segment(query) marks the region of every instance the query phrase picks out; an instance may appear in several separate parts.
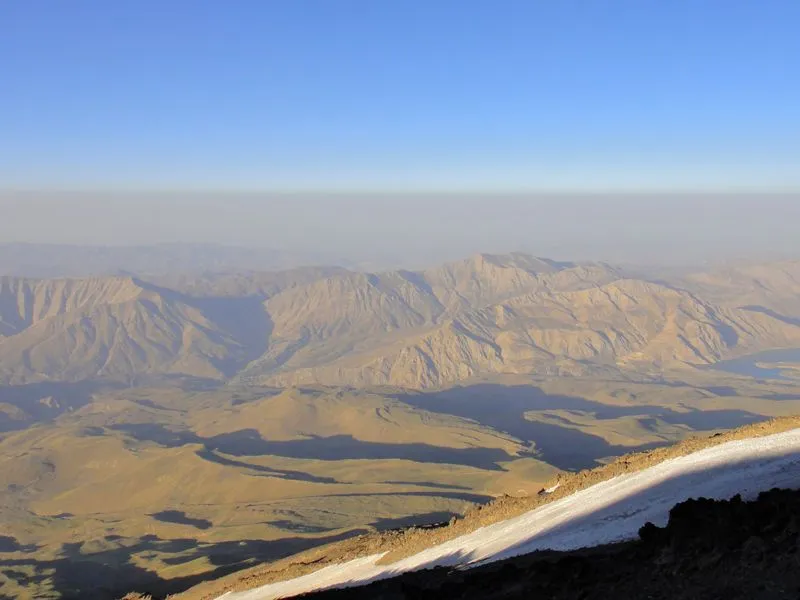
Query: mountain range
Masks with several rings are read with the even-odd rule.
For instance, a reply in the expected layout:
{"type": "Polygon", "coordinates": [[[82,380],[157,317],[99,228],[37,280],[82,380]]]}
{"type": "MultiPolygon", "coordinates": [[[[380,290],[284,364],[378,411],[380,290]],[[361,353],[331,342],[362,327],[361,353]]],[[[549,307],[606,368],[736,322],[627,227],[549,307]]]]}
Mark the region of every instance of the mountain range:
{"type": "Polygon", "coordinates": [[[800,342],[800,261],[693,274],[670,280],[646,279],[602,263],[565,263],[518,254],[482,255],[422,271],[353,272],[340,267],[299,268],[287,271],[250,273],[236,272],[165,275],[148,277],[119,276],[67,279],[0,278],[0,381],[10,384],[107,379],[127,381],[166,376],[191,377],[241,384],[279,386],[318,384],[351,386],[382,385],[427,389],[497,374],[585,375],[612,371],[657,376],[661,371],[702,366],[767,349],[796,347],[800,342]]]}

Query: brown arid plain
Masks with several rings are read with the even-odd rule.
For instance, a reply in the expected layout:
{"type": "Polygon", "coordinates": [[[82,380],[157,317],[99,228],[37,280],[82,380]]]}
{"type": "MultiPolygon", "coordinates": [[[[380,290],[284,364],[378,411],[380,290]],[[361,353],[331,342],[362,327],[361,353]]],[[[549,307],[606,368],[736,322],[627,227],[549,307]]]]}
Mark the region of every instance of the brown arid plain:
{"type": "Polygon", "coordinates": [[[478,256],[423,271],[355,272],[336,267],[304,268],[278,272],[233,272],[54,279],[0,277],[0,598],[118,598],[132,590],[164,597],[197,586],[186,598],[206,598],[213,592],[275,577],[270,563],[303,552],[327,562],[382,544],[395,544],[400,553],[488,518],[533,505],[548,482],[587,482],[632,451],[650,459],[677,442],[800,413],[800,262],[783,262],[653,277],[603,263],[567,263],[516,254],[478,256]],[[447,522],[469,512],[447,529],[398,531],[405,526],[447,522]],[[474,508],[500,497],[485,510],[474,508]]]}

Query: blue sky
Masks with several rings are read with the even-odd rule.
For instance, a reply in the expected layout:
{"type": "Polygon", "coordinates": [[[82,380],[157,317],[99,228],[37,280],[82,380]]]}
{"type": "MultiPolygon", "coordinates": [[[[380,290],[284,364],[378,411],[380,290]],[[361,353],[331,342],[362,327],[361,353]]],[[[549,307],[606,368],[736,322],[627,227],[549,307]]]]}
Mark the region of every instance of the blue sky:
{"type": "Polygon", "coordinates": [[[251,190],[539,190],[800,189],[800,3],[795,0],[547,0],[234,0],[228,1],[148,0],[86,1],[5,0],[0,8],[0,188],[251,190]]]}

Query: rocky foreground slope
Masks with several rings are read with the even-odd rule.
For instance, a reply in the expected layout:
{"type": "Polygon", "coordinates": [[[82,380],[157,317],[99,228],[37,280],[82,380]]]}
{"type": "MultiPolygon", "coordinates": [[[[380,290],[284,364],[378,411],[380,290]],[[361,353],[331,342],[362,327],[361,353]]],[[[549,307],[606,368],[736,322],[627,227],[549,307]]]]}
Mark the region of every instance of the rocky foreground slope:
{"type": "Polygon", "coordinates": [[[529,598],[546,598],[556,600],[604,600],[609,598],[698,600],[705,599],[797,599],[800,595],[800,491],[774,489],[761,493],[755,501],[746,502],[738,495],[729,500],[694,499],[678,504],[670,511],[668,524],[662,528],[649,523],[641,528],[637,541],[572,552],[539,552],[464,571],[445,568],[411,573],[362,587],[311,594],[305,597],[329,600],[399,600],[403,599],[502,600],[529,598]]]}
{"type": "Polygon", "coordinates": [[[180,596],[181,600],[220,598],[227,600],[264,600],[346,585],[349,593],[360,593],[349,587],[422,569],[476,566],[542,550],[573,550],[633,539],[646,522],[665,525],[672,505],[693,497],[729,498],[741,492],[748,500],[773,487],[800,488],[800,418],[793,417],[754,425],[704,439],[693,438],[673,447],[627,456],[595,470],[561,476],[536,498],[499,500],[448,525],[434,530],[415,530],[360,538],[307,552],[274,564],[244,572],[196,588],[180,596]]]}

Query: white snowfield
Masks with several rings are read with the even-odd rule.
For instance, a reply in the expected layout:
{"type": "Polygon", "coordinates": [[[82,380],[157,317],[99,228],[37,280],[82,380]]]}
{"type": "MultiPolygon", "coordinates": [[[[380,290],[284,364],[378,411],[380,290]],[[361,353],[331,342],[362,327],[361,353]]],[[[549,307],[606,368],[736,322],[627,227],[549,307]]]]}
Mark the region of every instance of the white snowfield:
{"type": "Polygon", "coordinates": [[[764,437],[729,442],[664,462],[641,471],[613,478],[505,521],[496,523],[438,545],[390,565],[376,565],[382,554],[374,555],[327,567],[308,575],[242,592],[228,592],[217,600],[270,600],[328,588],[356,586],[410,571],[438,566],[470,567],[542,549],[569,550],[636,538],[640,527],[649,521],[661,526],[666,525],[669,511],[675,504],[690,498],[700,497],[726,499],[740,493],[746,500],[774,487],[800,488],[800,428],[764,437]]]}

